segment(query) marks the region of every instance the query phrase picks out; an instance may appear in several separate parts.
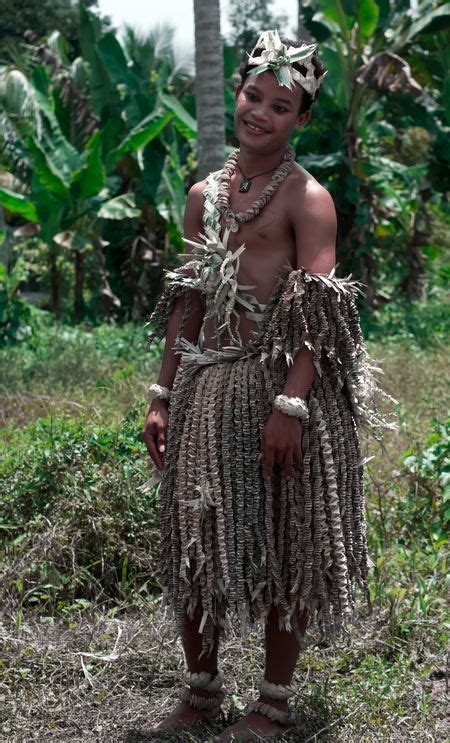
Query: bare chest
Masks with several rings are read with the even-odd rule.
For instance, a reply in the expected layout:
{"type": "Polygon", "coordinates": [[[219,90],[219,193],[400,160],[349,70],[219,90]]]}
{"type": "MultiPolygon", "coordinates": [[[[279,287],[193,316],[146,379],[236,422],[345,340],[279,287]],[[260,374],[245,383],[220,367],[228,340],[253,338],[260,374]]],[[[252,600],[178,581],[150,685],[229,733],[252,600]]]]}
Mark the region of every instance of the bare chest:
{"type": "MultiPolygon", "coordinates": [[[[272,292],[278,276],[286,265],[296,266],[296,248],[295,235],[283,197],[284,189],[280,188],[269,203],[263,208],[259,214],[248,222],[241,224],[238,232],[230,233],[228,241],[228,249],[234,252],[245,242],[246,249],[240,255],[237,279],[242,284],[255,286],[253,293],[259,301],[265,303],[272,292]]],[[[230,201],[233,212],[244,212],[252,206],[259,193],[238,194],[237,185],[233,184],[230,201]]],[[[226,226],[223,221],[222,229],[226,226]]]]}

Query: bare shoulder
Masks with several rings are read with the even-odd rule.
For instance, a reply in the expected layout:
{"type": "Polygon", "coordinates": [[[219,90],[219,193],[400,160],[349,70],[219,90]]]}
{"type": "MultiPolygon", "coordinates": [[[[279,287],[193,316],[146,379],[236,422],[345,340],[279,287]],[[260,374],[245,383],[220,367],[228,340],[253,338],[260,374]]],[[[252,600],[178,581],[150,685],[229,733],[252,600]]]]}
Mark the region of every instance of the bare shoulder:
{"type": "Polygon", "coordinates": [[[189,190],[187,196],[186,208],[194,211],[203,210],[204,197],[203,193],[206,186],[206,179],[196,182],[189,190]]]}
{"type": "Polygon", "coordinates": [[[333,200],[328,191],[314,177],[301,167],[297,165],[288,192],[288,215],[295,234],[297,257],[297,265],[302,266],[314,272],[329,272],[335,264],[336,257],[335,252],[337,225],[336,213],[333,200]]]}
{"type": "Polygon", "coordinates": [[[288,202],[289,212],[293,217],[294,223],[300,219],[303,221],[320,219],[332,225],[336,225],[336,212],[332,196],[325,187],[321,185],[319,181],[300,165],[296,162],[295,169],[292,173],[292,179],[289,185],[288,196],[288,202]]]}
{"type": "MultiPolygon", "coordinates": [[[[187,197],[184,218],[184,237],[191,240],[198,239],[199,234],[203,231],[203,222],[204,200],[203,191],[206,184],[205,179],[194,184],[189,190],[187,197]]],[[[188,252],[191,249],[187,248],[188,252]]]]}

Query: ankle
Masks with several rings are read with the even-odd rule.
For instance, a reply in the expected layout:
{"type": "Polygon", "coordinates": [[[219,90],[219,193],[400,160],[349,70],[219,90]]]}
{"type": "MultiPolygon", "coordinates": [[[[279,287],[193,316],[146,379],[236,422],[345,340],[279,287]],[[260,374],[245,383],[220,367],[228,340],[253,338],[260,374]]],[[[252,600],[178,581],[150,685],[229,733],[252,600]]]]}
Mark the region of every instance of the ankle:
{"type": "Polygon", "coordinates": [[[179,692],[179,697],[182,702],[186,703],[191,707],[205,714],[210,714],[219,710],[225,696],[224,692],[220,691],[214,693],[208,697],[200,694],[197,689],[192,690],[190,687],[183,687],[179,692]]]}
{"type": "Polygon", "coordinates": [[[193,672],[188,671],[185,675],[185,681],[186,685],[180,692],[180,699],[191,706],[206,715],[213,715],[218,712],[225,696],[223,685],[223,679],[219,672],[211,673],[207,671],[193,672]]]}
{"type": "Polygon", "coordinates": [[[217,696],[217,691],[209,691],[206,689],[200,688],[190,685],[189,686],[190,692],[200,697],[207,698],[205,699],[212,698],[216,696],[217,696]]]}
{"type": "Polygon", "coordinates": [[[187,671],[185,675],[185,682],[195,694],[201,692],[200,697],[203,693],[207,697],[211,695],[213,696],[222,690],[223,686],[223,679],[220,673],[216,669],[214,672],[204,671],[195,672],[187,671]]]}
{"type": "Polygon", "coordinates": [[[287,700],[274,699],[274,698],[264,694],[260,694],[257,701],[261,703],[270,705],[282,711],[286,711],[290,708],[287,700]]]}
{"type": "Polygon", "coordinates": [[[270,682],[263,678],[259,683],[259,689],[260,695],[257,701],[251,702],[248,706],[248,711],[253,711],[268,717],[273,721],[278,722],[283,725],[290,725],[296,718],[296,712],[289,707],[288,701],[295,693],[291,686],[287,685],[270,682]]]}

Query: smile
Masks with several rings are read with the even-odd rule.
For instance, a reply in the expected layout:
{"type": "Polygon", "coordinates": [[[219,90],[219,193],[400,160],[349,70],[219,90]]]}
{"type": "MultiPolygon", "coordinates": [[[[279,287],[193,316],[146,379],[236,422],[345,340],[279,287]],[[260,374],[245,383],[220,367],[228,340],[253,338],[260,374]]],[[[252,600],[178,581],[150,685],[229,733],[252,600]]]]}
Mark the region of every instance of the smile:
{"type": "Polygon", "coordinates": [[[260,134],[264,134],[267,133],[267,130],[261,128],[249,122],[244,120],[244,123],[246,126],[248,128],[253,132],[260,134]]]}

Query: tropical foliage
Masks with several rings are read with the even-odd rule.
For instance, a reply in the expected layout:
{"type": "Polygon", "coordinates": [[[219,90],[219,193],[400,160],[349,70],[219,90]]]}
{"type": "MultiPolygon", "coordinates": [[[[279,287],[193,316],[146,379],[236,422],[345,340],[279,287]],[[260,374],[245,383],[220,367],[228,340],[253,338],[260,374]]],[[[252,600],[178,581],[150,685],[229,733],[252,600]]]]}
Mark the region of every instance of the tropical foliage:
{"type": "MultiPolygon", "coordinates": [[[[64,35],[73,50],[78,49],[78,9],[75,0],[24,0],[16,0],[14,4],[4,0],[0,0],[0,56],[11,61],[20,58],[24,39],[29,43],[39,42],[56,28],[64,35]]],[[[94,9],[98,12],[97,0],[81,0],[84,6],[94,9]]]]}
{"type": "MultiPolygon", "coordinates": [[[[0,185],[0,226],[1,256],[6,269],[0,278],[6,298],[6,281],[15,286],[15,302],[21,287],[27,289],[27,296],[65,319],[141,318],[151,306],[160,287],[163,266],[172,264],[183,247],[181,236],[185,196],[197,173],[197,133],[193,79],[190,68],[175,61],[171,29],[159,29],[144,39],[128,28],[121,40],[82,4],[79,8],[79,55],[75,57],[60,32],[51,32],[45,43],[25,46],[23,59],[0,69],[1,134],[0,185]],[[19,256],[22,260],[19,285],[8,276],[19,256]]],[[[446,79],[450,4],[409,0],[308,0],[302,3],[302,18],[309,32],[320,42],[321,53],[329,70],[311,123],[293,138],[299,160],[333,192],[340,220],[339,257],[342,272],[354,272],[367,286],[367,297],[373,309],[395,299],[400,294],[413,301],[447,281],[445,194],[448,190],[448,146],[449,88],[446,79]]],[[[240,57],[237,19],[233,20],[232,44],[224,47],[226,134],[229,146],[235,144],[232,126],[234,91],[240,57]]],[[[21,338],[5,321],[3,338],[21,338]]],[[[269,3],[260,3],[253,12],[270,14],[269,3]]],[[[17,304],[3,317],[17,316],[17,304]]]]}
{"type": "Polygon", "coordinates": [[[230,0],[229,5],[229,21],[231,28],[230,40],[232,45],[236,48],[240,57],[253,48],[262,30],[269,28],[282,28],[286,26],[287,22],[287,16],[283,14],[274,14],[271,8],[272,3],[271,0],[230,0]]]}
{"type": "Polygon", "coordinates": [[[433,235],[432,223],[440,221],[443,195],[448,189],[448,176],[442,177],[443,166],[448,160],[449,91],[446,81],[449,53],[447,30],[450,26],[450,3],[439,5],[434,2],[355,0],[307,0],[301,4],[307,27],[320,43],[320,51],[329,72],[321,92],[318,114],[309,129],[299,135],[297,149],[306,167],[327,183],[335,198],[340,219],[340,253],[345,267],[356,272],[369,285],[369,299],[382,299],[387,290],[393,294],[398,288],[412,300],[422,296],[427,260],[430,264],[442,251],[426,239],[433,235]]]}
{"type": "Polygon", "coordinates": [[[170,55],[170,36],[142,41],[129,29],[122,46],[113,32],[102,32],[98,20],[80,6],[80,42],[83,56],[69,62],[65,41],[59,33],[52,33],[45,47],[40,47],[32,70],[29,74],[13,66],[1,69],[0,94],[3,110],[4,162],[13,175],[3,177],[0,202],[12,217],[7,228],[15,239],[37,237],[45,249],[50,277],[52,308],[58,318],[61,314],[61,273],[63,260],[72,262],[73,288],[73,317],[78,320],[86,313],[85,296],[91,294],[91,311],[111,314],[125,301],[137,312],[155,266],[159,270],[158,247],[165,246],[164,233],[172,235],[172,244],[179,246],[184,202],[184,185],[181,168],[191,154],[191,145],[196,133],[196,122],[179,100],[185,92],[189,102],[189,80],[174,68],[170,55]],[[125,297],[120,283],[126,283],[129,297],[125,297]],[[91,278],[85,288],[86,265],[91,278]],[[110,271],[114,275],[113,288],[109,277],[110,271]],[[108,229],[107,221],[117,225],[108,229]]]}

